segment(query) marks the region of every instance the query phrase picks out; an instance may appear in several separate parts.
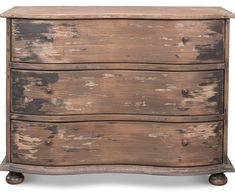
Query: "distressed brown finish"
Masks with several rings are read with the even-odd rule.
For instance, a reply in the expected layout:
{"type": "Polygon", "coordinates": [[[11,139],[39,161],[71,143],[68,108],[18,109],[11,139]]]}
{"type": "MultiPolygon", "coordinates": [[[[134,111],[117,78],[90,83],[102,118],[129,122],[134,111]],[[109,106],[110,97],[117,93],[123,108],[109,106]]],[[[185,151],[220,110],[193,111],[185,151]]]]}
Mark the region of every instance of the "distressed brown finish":
{"type": "Polygon", "coordinates": [[[216,164],[222,163],[222,132],[223,122],[193,123],[177,123],[179,124],[144,122],[120,122],[122,121],[96,122],[64,123],[53,124],[38,122],[12,121],[11,128],[12,126],[12,151],[11,158],[13,163],[18,163],[40,165],[76,165],[99,164],[129,164],[171,166],[192,166],[216,164]]]}
{"type": "Polygon", "coordinates": [[[113,172],[167,175],[197,175],[212,174],[208,181],[215,185],[223,185],[228,181],[223,172],[235,171],[227,156],[228,112],[229,18],[234,17],[233,13],[218,7],[91,7],[38,7],[15,7],[0,15],[7,18],[7,104],[7,122],[6,127],[7,155],[0,167],[0,170],[10,171],[6,179],[11,185],[23,182],[23,173],[46,174],[67,174],[113,172]]]}
{"type": "Polygon", "coordinates": [[[95,20],[37,20],[13,19],[12,26],[12,61],[17,62],[56,63],[103,62],[128,62],[151,63],[172,63],[176,64],[187,63],[201,63],[224,62],[224,20],[171,20],[167,21],[161,20],[127,20],[123,19],[95,20]]]}
{"type": "Polygon", "coordinates": [[[224,136],[223,153],[223,158],[226,162],[227,153],[228,133],[228,107],[229,89],[229,20],[226,20],[225,31],[225,61],[224,78],[224,112],[225,116],[224,121],[224,136]]]}
{"type": "Polygon", "coordinates": [[[98,19],[123,18],[130,19],[128,18],[141,19],[219,19],[235,17],[235,14],[224,9],[220,7],[160,7],[148,6],[150,7],[136,6],[78,6],[80,7],[72,6],[17,6],[1,14],[2,17],[17,18],[21,18],[48,19],[98,19]]]}
{"type": "Polygon", "coordinates": [[[62,114],[94,114],[111,113],[134,114],[165,115],[197,115],[218,114],[223,113],[223,70],[192,72],[168,72],[146,71],[110,70],[88,71],[58,71],[54,72],[48,71],[34,71],[12,70],[12,112],[31,114],[49,114],[53,115],[62,114]]]}
{"type": "Polygon", "coordinates": [[[11,19],[7,19],[6,26],[6,157],[7,161],[10,161],[10,144],[11,146],[10,139],[10,120],[11,98],[11,87],[10,83],[11,75],[11,68],[10,64],[11,54],[11,19]]]}

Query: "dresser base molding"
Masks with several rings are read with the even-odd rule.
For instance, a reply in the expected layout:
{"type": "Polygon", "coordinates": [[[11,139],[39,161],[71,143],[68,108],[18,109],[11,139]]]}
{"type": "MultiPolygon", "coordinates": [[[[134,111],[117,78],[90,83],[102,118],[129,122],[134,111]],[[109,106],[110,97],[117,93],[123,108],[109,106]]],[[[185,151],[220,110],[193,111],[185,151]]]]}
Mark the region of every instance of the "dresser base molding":
{"type": "Polygon", "coordinates": [[[163,167],[153,166],[131,165],[94,165],[72,166],[63,166],[65,167],[57,166],[58,167],[52,166],[41,166],[29,165],[10,163],[4,159],[1,165],[0,171],[12,171],[20,173],[24,173],[44,175],[72,175],[77,174],[100,173],[125,173],[148,174],[153,175],[176,176],[186,176],[201,175],[216,174],[226,172],[235,172],[235,170],[228,158],[226,163],[215,165],[206,166],[188,167],[163,167]]]}

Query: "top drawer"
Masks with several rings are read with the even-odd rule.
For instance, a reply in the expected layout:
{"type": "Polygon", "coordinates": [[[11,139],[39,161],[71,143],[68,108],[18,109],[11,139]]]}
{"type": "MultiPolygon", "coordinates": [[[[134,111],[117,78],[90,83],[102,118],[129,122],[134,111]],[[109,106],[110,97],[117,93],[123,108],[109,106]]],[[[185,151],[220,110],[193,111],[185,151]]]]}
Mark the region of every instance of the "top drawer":
{"type": "Polygon", "coordinates": [[[153,63],[174,63],[178,64],[195,63],[215,63],[224,61],[224,20],[149,20],[127,19],[71,20],[41,20],[19,19],[12,19],[12,56],[11,60],[14,62],[51,63],[71,63],[94,62],[130,62],[153,63]]]}

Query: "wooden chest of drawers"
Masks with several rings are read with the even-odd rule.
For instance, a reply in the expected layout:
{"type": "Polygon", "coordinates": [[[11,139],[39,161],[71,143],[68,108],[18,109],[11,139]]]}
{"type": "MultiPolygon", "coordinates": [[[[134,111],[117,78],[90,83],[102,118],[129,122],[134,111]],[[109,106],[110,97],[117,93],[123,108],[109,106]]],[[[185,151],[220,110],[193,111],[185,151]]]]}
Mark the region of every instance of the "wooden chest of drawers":
{"type": "Polygon", "coordinates": [[[21,173],[50,174],[68,174],[102,172],[114,172],[141,173],[165,175],[193,175],[212,174],[209,179],[212,184],[222,185],[228,182],[223,172],[235,171],[227,156],[228,80],[229,19],[235,15],[221,8],[200,8],[186,7],[182,8],[166,7],[16,7],[2,14],[7,20],[7,148],[6,157],[0,169],[9,171],[7,182],[13,184],[21,183],[24,177],[21,173]]]}

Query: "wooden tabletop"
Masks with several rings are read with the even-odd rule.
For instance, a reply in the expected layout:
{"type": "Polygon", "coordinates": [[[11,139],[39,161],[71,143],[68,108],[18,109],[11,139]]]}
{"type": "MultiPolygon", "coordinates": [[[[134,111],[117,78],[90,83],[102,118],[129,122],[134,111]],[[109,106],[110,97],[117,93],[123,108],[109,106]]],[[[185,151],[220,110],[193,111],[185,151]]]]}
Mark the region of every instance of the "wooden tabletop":
{"type": "Polygon", "coordinates": [[[46,19],[84,19],[107,18],[111,18],[150,19],[211,19],[234,18],[235,14],[224,9],[220,7],[156,7],[152,7],[115,6],[17,6],[1,14],[2,17],[13,18],[23,18],[46,19]]]}

